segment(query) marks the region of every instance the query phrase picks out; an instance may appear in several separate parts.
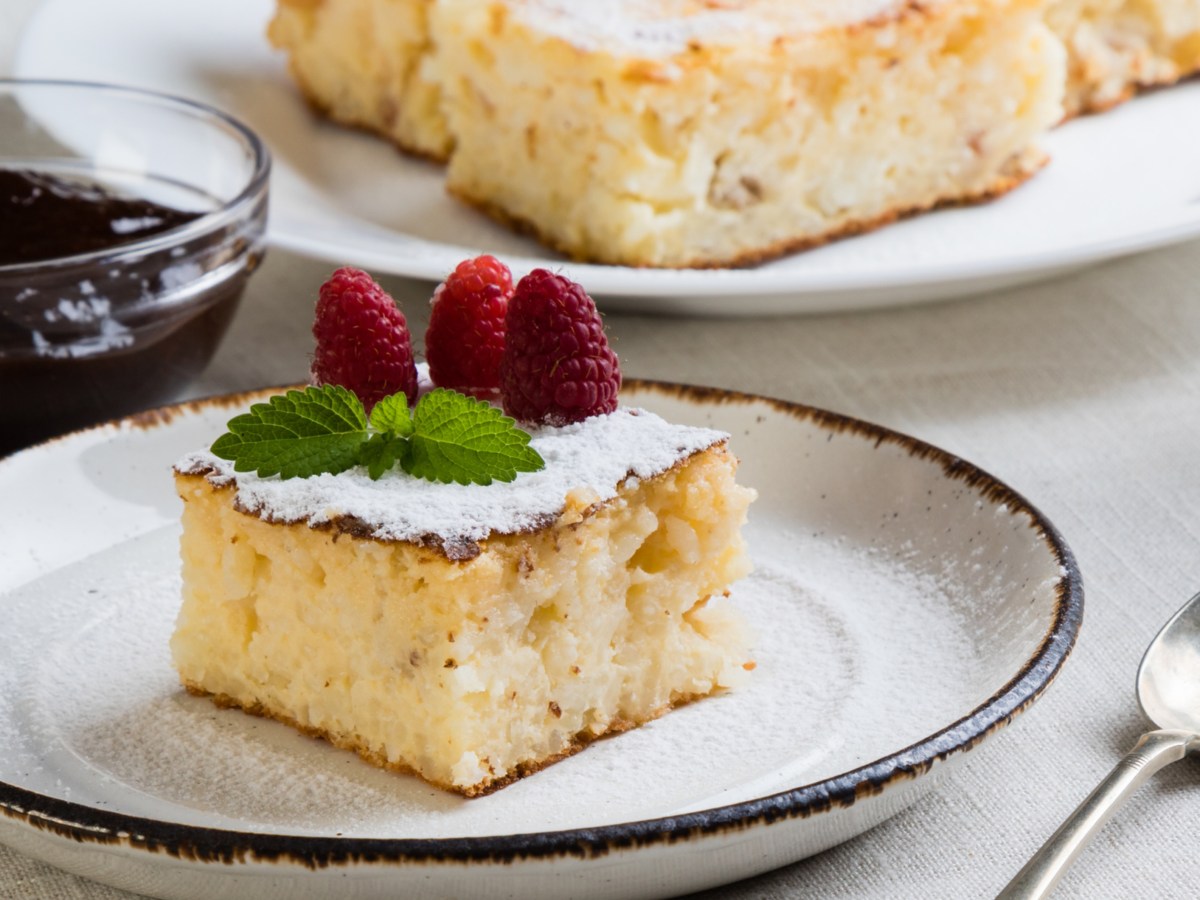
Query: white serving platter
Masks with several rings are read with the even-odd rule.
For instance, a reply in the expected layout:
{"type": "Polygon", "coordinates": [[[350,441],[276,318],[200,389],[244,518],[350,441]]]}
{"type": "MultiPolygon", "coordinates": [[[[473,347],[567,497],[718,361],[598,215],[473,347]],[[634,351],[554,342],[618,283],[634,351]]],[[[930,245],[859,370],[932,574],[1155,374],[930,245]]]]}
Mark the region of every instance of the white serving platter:
{"type": "Polygon", "coordinates": [[[48,0],[34,14],[22,38],[13,68],[17,77],[85,79],[152,88],[208,102],[240,118],[264,136],[274,155],[269,238],[278,247],[372,271],[440,281],[462,259],[482,251],[500,255],[519,274],[540,265],[560,269],[588,287],[604,309],[674,314],[734,316],[824,312],[890,306],[979,293],[1034,281],[1114,258],[1200,236],[1200,173],[1195,148],[1200,145],[1200,81],[1140,97],[1108,113],[1071,121],[1045,138],[1053,162],[1028,184],[988,205],[940,210],[867,234],[750,269],[670,271],[571,263],[529,239],[514,234],[443,193],[441,166],[401,155],[381,139],[327,123],[312,113],[286,75],[284,56],[269,47],[264,31],[273,7],[271,0],[104,0],[48,0]]]}

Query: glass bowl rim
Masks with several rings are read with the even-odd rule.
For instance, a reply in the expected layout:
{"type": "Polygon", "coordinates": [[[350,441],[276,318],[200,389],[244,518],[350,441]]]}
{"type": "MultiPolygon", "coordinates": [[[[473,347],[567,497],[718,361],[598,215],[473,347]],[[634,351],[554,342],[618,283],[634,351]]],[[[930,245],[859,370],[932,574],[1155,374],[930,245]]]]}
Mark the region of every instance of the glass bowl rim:
{"type": "Polygon", "coordinates": [[[0,78],[0,96],[17,94],[21,89],[50,90],[66,89],[114,95],[187,113],[208,124],[221,123],[233,131],[253,154],[253,169],[245,185],[237,195],[214,210],[204,213],[194,220],[139,240],[89,252],[37,261],[0,265],[0,280],[24,273],[28,274],[94,265],[115,265],[130,257],[139,257],[174,247],[242,218],[266,191],[271,167],[271,154],[266,144],[253,129],[234,116],[208,104],[166,92],[104,82],[76,80],[0,78]]]}

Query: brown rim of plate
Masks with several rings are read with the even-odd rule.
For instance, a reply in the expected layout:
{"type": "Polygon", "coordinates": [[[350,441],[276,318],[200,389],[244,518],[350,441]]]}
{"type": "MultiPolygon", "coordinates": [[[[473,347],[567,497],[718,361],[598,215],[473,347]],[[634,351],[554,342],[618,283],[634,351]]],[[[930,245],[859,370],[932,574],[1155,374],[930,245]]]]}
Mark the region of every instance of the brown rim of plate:
{"type": "MultiPolygon", "coordinates": [[[[860,798],[872,796],[927,773],[935,763],[971,749],[1029,707],[1050,685],[1072,650],[1083,617],[1083,584],[1075,557],[1051,522],[1021,495],[979,468],[927,443],[862,420],[792,402],[729,390],[629,379],[623,388],[713,405],[764,403],[779,413],[816,424],[832,433],[851,433],[880,444],[895,444],[916,458],[939,463],[948,478],[961,482],[988,500],[1025,513],[1060,567],[1054,615],[1038,647],[1014,676],[983,704],[930,736],[872,762],[830,778],[752,800],[676,816],[579,829],[482,837],[419,839],[356,838],[256,833],[179,824],[123,814],[43,795],[0,781],[0,814],[31,827],[83,843],[124,846],[193,862],[230,864],[254,861],[297,865],[313,869],[353,863],[425,864],[509,863],[521,859],[599,858],[620,850],[670,844],[850,807],[860,798]]],[[[83,432],[125,423],[143,430],[170,423],[177,415],[214,406],[233,408],[287,388],[274,388],[188,401],[97,425],[83,432]]],[[[36,446],[63,441],[65,435],[36,446]]]]}

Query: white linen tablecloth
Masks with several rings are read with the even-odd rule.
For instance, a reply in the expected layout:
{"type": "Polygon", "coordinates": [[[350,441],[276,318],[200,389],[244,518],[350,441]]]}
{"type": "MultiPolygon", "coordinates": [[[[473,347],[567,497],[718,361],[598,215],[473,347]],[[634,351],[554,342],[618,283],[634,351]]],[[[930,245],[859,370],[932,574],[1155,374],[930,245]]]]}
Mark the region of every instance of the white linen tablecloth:
{"type": "MultiPolygon", "coordinates": [[[[811,860],[702,896],[728,898],[965,898],[992,896],[1133,743],[1145,726],[1134,697],[1134,676],[1142,651],[1168,615],[1200,587],[1200,242],[1096,267],[1055,281],[989,296],[897,310],[766,320],[712,321],[607,315],[607,328],[626,375],[721,386],[786,398],[868,419],[934,443],[979,465],[1023,493],[1056,524],[1078,557],[1086,589],[1084,626],[1075,653],[1045,697],[1007,729],[975,749],[934,794],[867,834],[811,860]]],[[[1200,895],[1200,764],[1189,759],[1167,769],[1131,800],[1068,873],[1056,898],[1180,898],[1200,895]]],[[[308,319],[285,314],[293,297],[313,293],[332,265],[273,250],[249,286],[242,309],[219,355],[191,392],[193,396],[302,380],[311,343],[308,319]]],[[[115,900],[132,895],[81,879],[0,847],[0,898],[115,900]]],[[[22,24],[38,0],[3,0],[0,4],[0,74],[6,73],[22,24]]],[[[382,279],[406,310],[418,341],[426,324],[428,286],[396,278],[382,279]]]]}

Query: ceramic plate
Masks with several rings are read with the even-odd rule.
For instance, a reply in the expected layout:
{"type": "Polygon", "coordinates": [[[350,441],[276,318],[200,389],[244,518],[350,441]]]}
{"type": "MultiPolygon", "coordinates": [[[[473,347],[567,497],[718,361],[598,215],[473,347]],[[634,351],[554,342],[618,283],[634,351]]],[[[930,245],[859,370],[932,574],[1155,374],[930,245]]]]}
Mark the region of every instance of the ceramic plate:
{"type": "Polygon", "coordinates": [[[668,896],[747,877],[846,841],[903,809],[1046,689],[1071,650],[1082,614],[1082,583],[1069,550],[1050,524],[1018,494],[969,464],[913,439],[833,414],[747,395],[633,382],[623,398],[675,420],[725,428],[742,463],[739,480],[760,490],[747,531],[756,569],[732,591],[756,635],[750,685],[682,708],[642,728],[611,739],[487,797],[471,801],[383,771],[285,726],[216,707],[179,689],[166,648],[179,598],[177,502],[170,479],[170,464],[186,451],[207,444],[251,395],[195,402],[69,436],[1,460],[0,609],[8,639],[0,644],[0,841],[64,868],[141,893],[164,897],[554,897],[618,898],[668,896]]]}
{"type": "Polygon", "coordinates": [[[243,119],[266,139],[274,154],[270,239],[287,249],[375,271],[440,280],[463,258],[484,250],[502,255],[519,272],[544,264],[563,269],[582,282],[609,309],[695,314],[739,315],[828,311],[898,304],[985,291],[1053,275],[1097,261],[1200,235],[1200,170],[1194,153],[1200,142],[1200,82],[1143,97],[1112,112],[1071,122],[1045,139],[1054,162],[1022,189],[985,206],[945,210],[753,269],[709,271],[662,271],[570,264],[532,241],[516,236],[443,194],[441,167],[399,155],[382,140],[324,123],[312,114],[287,79],[282,55],[271,50],[263,34],[273,4],[268,0],[104,0],[50,0],[39,8],[21,42],[14,69],[17,76],[99,80],[149,87],[207,101],[243,119]]]}

